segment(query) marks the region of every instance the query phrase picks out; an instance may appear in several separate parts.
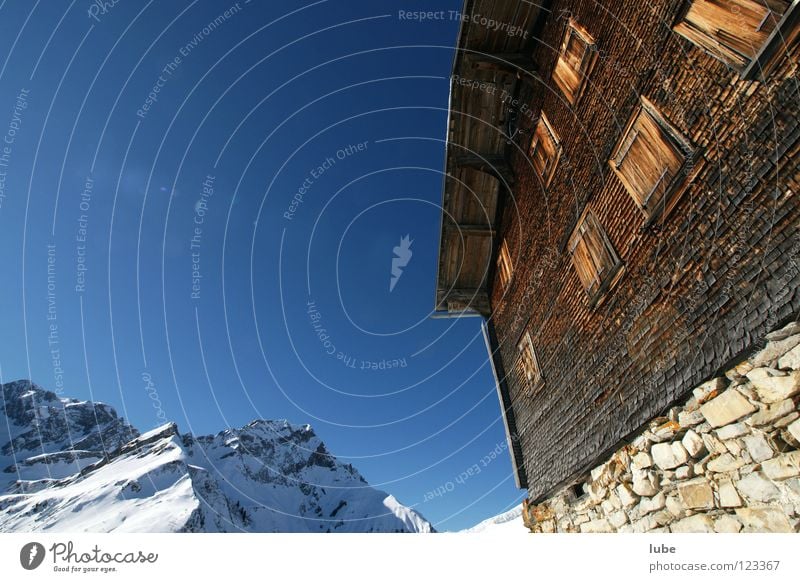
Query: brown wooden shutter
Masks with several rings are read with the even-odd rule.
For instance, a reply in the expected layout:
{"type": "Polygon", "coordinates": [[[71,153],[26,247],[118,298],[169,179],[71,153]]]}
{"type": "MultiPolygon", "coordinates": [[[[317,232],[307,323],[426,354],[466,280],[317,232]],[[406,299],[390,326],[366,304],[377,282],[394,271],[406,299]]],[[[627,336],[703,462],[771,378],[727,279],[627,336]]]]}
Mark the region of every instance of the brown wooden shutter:
{"type": "Polygon", "coordinates": [[[604,231],[592,212],[587,208],[570,240],[569,247],[577,273],[593,304],[599,298],[603,287],[613,280],[619,270],[621,263],[614,249],[604,231]]]}
{"type": "Polygon", "coordinates": [[[600,281],[597,276],[593,262],[585,241],[582,236],[576,240],[572,253],[573,259],[579,278],[587,292],[591,295],[599,288],[600,281]]]}
{"type": "Polygon", "coordinates": [[[569,103],[574,105],[582,92],[586,76],[590,73],[596,55],[592,50],[595,40],[579,25],[573,20],[569,20],[552,77],[555,83],[564,95],[569,103]]]}
{"type": "Polygon", "coordinates": [[[543,186],[547,187],[554,173],[559,156],[559,146],[557,138],[553,133],[546,118],[543,112],[536,127],[529,152],[534,168],[542,180],[543,186]]]}
{"type": "Polygon", "coordinates": [[[530,155],[531,155],[532,162],[537,173],[540,177],[544,177],[547,169],[547,165],[546,152],[542,144],[544,138],[544,134],[541,121],[537,126],[535,131],[530,155]]]}
{"type": "Polygon", "coordinates": [[[759,51],[789,5],[788,0],[692,0],[684,18],[674,29],[678,33],[737,70],[743,70],[759,51]]]}
{"type": "Polygon", "coordinates": [[[603,281],[610,273],[612,269],[616,266],[617,260],[606,241],[606,237],[603,231],[595,219],[593,214],[589,213],[586,218],[586,232],[584,236],[588,252],[592,258],[595,267],[596,277],[597,281],[603,281]]]}
{"type": "Polygon", "coordinates": [[[520,384],[526,388],[526,394],[529,395],[543,380],[537,357],[534,350],[530,332],[526,331],[518,346],[519,355],[516,373],[520,384]]]}
{"type": "Polygon", "coordinates": [[[502,288],[506,288],[510,282],[513,272],[513,268],[510,255],[506,241],[503,241],[500,248],[497,265],[498,274],[502,288]]]}
{"type": "Polygon", "coordinates": [[[642,108],[628,133],[622,141],[614,160],[617,169],[627,181],[628,190],[638,205],[648,214],[662,202],[670,185],[679,172],[685,160],[684,155],[666,132],[646,109],[642,108]]]}

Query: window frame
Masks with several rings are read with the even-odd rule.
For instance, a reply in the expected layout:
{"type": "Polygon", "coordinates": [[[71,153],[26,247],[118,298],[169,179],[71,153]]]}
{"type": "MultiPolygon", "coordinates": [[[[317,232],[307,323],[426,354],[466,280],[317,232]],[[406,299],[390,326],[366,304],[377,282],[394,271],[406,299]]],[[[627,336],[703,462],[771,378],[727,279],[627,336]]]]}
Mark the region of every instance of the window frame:
{"type": "Polygon", "coordinates": [[[517,361],[517,371],[522,372],[522,376],[518,378],[520,384],[524,385],[524,395],[528,397],[532,396],[538,389],[544,385],[544,378],[533,343],[530,332],[526,330],[517,345],[518,354],[517,361]]]}
{"type": "Polygon", "coordinates": [[[551,78],[571,106],[576,106],[584,92],[589,77],[597,60],[598,54],[596,41],[592,35],[574,19],[570,18],[567,22],[557,59],[552,72],[551,78]],[[575,36],[583,45],[584,49],[578,70],[573,69],[568,63],[566,56],[569,43],[575,36]],[[560,66],[568,68],[574,72],[580,81],[573,91],[557,73],[560,66]]]}
{"type": "MultiPolygon", "coordinates": [[[[641,96],[638,104],[631,115],[608,160],[609,165],[643,215],[645,220],[641,228],[646,228],[660,220],[666,219],[674,208],[698,172],[698,162],[703,151],[702,147],[694,146],[646,97],[641,96]],[[623,164],[634,143],[642,133],[639,123],[642,114],[648,117],[680,160],[680,164],[659,198],[654,204],[649,204],[669,169],[668,164],[658,170],[661,175],[648,193],[640,191],[629,179],[623,164]]],[[[660,157],[666,160],[669,153],[664,153],[660,157]]]]}
{"type": "Polygon", "coordinates": [[[533,166],[534,171],[541,180],[543,188],[547,188],[550,184],[553,178],[561,156],[562,150],[560,139],[550,123],[544,111],[541,111],[539,119],[534,129],[528,151],[528,156],[533,166]],[[540,127],[543,127],[543,131],[552,143],[554,152],[552,157],[549,157],[544,167],[541,171],[537,166],[536,157],[536,151],[540,144],[540,127]]]}
{"type": "Polygon", "coordinates": [[[587,206],[581,215],[569,239],[567,248],[570,254],[576,273],[581,284],[588,297],[588,303],[590,308],[598,307],[604,300],[608,293],[616,284],[624,272],[624,263],[609,238],[606,231],[595,215],[591,208],[587,206]],[[607,265],[600,264],[602,257],[595,255],[599,248],[606,252],[609,260],[607,265]],[[576,257],[576,251],[582,244],[583,257],[576,257]],[[586,241],[587,235],[598,237],[590,244],[586,241]],[[587,271],[586,267],[592,268],[592,272],[587,271]],[[595,282],[596,286],[591,285],[590,281],[595,282]]]}
{"type": "Polygon", "coordinates": [[[766,32],[757,44],[749,44],[752,54],[745,54],[732,43],[726,43],[722,35],[735,39],[742,37],[745,31],[740,27],[735,30],[724,28],[725,22],[713,21],[716,34],[712,34],[690,19],[690,14],[695,3],[709,2],[709,0],[685,0],[673,24],[672,30],[710,56],[736,71],[744,78],[752,79],[753,67],[760,61],[762,53],[766,50],[783,27],[785,22],[797,5],[796,0],[727,0],[731,5],[730,15],[740,14],[742,10],[741,4],[749,5],[758,9],[767,9],[754,32],[759,32],[769,20],[770,15],[774,15],[771,29],[766,32]],[[777,12],[773,7],[777,8],[779,3],[784,3],[783,12],[777,12]],[[738,6],[740,12],[734,12],[732,8],[738,6]]]}
{"type": "Polygon", "coordinates": [[[496,266],[497,274],[501,289],[506,292],[513,278],[514,269],[513,262],[506,240],[504,239],[501,243],[498,252],[496,266]]]}

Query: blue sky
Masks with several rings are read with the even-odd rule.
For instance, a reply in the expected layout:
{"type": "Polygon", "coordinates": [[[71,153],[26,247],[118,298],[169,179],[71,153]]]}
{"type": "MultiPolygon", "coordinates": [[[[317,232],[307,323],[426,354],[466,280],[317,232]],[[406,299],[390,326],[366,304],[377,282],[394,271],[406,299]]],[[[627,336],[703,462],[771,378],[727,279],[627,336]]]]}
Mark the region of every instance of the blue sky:
{"type": "MultiPolygon", "coordinates": [[[[388,1],[254,2],[120,2],[99,12],[89,0],[33,3],[11,0],[0,3],[0,133],[12,141],[0,145],[0,262],[3,267],[0,289],[0,370],[3,382],[26,377],[65,396],[109,402],[143,431],[167,419],[201,435],[262,417],[311,424],[337,456],[356,465],[370,482],[418,509],[441,529],[460,529],[509,508],[522,498],[514,486],[499,409],[478,319],[430,319],[433,308],[449,76],[459,21],[413,22],[397,17],[410,3],[388,1]],[[390,292],[393,249],[408,234],[411,256],[390,292]]],[[[435,9],[458,10],[461,2],[441,0],[435,9]]]]}

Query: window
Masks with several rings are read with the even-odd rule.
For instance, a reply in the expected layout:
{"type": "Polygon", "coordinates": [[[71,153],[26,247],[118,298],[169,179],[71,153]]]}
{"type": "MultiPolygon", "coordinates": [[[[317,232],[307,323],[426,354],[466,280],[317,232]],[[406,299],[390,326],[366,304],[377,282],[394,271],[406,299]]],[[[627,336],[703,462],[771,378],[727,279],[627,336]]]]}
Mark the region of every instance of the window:
{"type": "Polygon", "coordinates": [[[646,99],[642,98],[615,150],[609,163],[645,216],[648,223],[669,213],[690,179],[698,153],[691,145],[646,99]]]}
{"type": "Polygon", "coordinates": [[[549,184],[552,178],[560,156],[561,150],[558,138],[553,130],[543,111],[533,135],[529,152],[535,171],[542,180],[542,186],[546,188],[549,184]]]}
{"type": "Polygon", "coordinates": [[[518,345],[519,356],[518,365],[518,373],[520,382],[525,388],[525,394],[530,396],[537,387],[542,383],[543,379],[536,355],[534,351],[531,337],[529,332],[525,332],[525,335],[518,345]]]}
{"type": "Polygon", "coordinates": [[[498,257],[497,268],[498,275],[501,286],[504,290],[509,286],[513,272],[513,268],[511,258],[506,241],[504,240],[501,245],[498,257]]]}
{"type": "Polygon", "coordinates": [[[598,304],[603,295],[619,277],[622,271],[622,264],[608,238],[592,212],[587,207],[569,241],[569,249],[579,278],[589,296],[591,306],[598,304]]]}
{"type": "Polygon", "coordinates": [[[597,59],[596,45],[593,38],[582,28],[574,20],[570,19],[567,25],[566,32],[561,47],[558,59],[552,75],[553,80],[565,96],[569,103],[573,105],[577,102],[581,95],[585,86],[585,82],[591,71],[597,59]]]}
{"type": "Polygon", "coordinates": [[[743,72],[759,52],[789,6],[790,0],[687,0],[681,18],[674,27],[675,31],[708,53],[738,71],[743,72]]]}

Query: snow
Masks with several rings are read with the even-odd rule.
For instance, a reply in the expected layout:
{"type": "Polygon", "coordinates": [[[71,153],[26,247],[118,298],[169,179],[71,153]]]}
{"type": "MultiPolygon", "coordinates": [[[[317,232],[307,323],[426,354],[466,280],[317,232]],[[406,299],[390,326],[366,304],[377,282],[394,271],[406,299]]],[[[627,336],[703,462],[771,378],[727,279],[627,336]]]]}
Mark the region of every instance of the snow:
{"type": "Polygon", "coordinates": [[[515,536],[529,533],[529,531],[524,525],[522,518],[522,508],[519,506],[513,509],[493,517],[487,519],[468,529],[462,530],[457,533],[505,536],[515,536]]]}
{"type": "MultiPolygon", "coordinates": [[[[0,412],[0,448],[13,449],[14,458],[0,456],[0,471],[14,463],[19,471],[5,472],[7,482],[0,482],[0,532],[93,532],[258,531],[305,532],[431,532],[434,528],[417,512],[405,506],[392,496],[369,486],[357,470],[331,455],[309,425],[294,425],[285,420],[273,421],[257,420],[240,429],[231,428],[212,436],[182,436],[173,422],[140,435],[105,405],[64,400],[61,408],[51,408],[41,430],[30,428],[36,417],[30,404],[19,404],[19,386],[2,385],[10,400],[0,412]],[[120,440],[118,449],[109,451],[99,435],[133,434],[133,440],[120,440]],[[101,408],[107,419],[99,428],[88,422],[101,408]],[[76,450],[73,443],[102,449],[76,450]]],[[[38,404],[48,398],[44,390],[34,398],[38,404]]]]}

